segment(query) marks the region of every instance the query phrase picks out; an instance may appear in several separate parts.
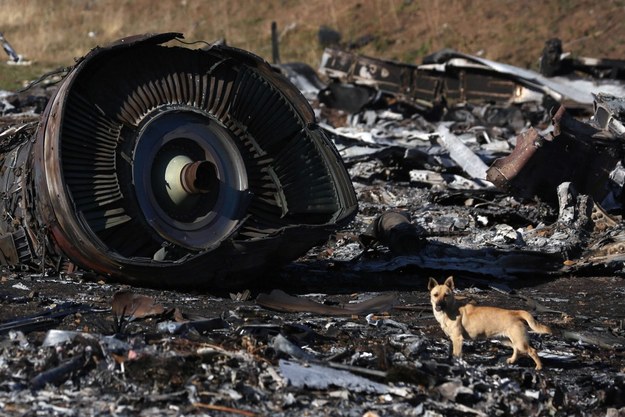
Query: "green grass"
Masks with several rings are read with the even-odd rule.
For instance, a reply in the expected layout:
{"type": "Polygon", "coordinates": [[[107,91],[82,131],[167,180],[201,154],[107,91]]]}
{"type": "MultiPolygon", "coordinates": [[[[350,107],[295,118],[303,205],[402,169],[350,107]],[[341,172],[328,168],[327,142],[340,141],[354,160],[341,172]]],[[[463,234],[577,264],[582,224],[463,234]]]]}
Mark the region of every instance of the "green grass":
{"type": "Polygon", "coordinates": [[[23,65],[11,65],[1,61],[0,66],[0,90],[15,91],[22,89],[30,82],[40,77],[44,74],[54,69],[52,68],[41,64],[23,65]]]}

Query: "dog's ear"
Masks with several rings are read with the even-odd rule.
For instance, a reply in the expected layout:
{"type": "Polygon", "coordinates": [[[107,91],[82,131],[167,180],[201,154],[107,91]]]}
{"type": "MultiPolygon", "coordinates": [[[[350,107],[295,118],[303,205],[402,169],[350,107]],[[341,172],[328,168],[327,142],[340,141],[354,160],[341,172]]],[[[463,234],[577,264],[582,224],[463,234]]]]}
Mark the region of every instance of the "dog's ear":
{"type": "Polygon", "coordinates": [[[453,276],[450,276],[445,280],[444,285],[448,286],[450,289],[454,290],[454,285],[453,276]]]}
{"type": "Polygon", "coordinates": [[[428,290],[432,290],[434,287],[438,285],[438,283],[434,278],[430,277],[429,279],[428,286],[428,290]]]}

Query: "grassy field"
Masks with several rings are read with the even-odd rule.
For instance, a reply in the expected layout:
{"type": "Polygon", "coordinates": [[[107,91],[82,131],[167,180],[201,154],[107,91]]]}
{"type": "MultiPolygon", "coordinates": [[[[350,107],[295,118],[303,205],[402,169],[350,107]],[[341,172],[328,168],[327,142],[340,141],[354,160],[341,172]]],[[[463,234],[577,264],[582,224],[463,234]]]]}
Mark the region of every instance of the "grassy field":
{"type": "Polygon", "coordinates": [[[74,60],[98,45],[104,45],[116,39],[138,33],[175,31],[184,33],[188,41],[225,39],[228,44],[249,50],[269,60],[271,56],[270,24],[276,20],[280,34],[282,61],[303,61],[317,67],[322,50],[317,40],[318,27],[325,25],[341,32],[343,43],[352,42],[364,36],[371,36],[373,40],[357,51],[364,54],[418,64],[424,55],[446,47],[525,67],[535,67],[545,41],[553,36],[563,39],[565,49],[579,55],[612,58],[625,58],[625,25],[622,18],[625,14],[625,0],[605,0],[599,3],[589,0],[520,1],[516,0],[316,0],[161,0],[0,0],[0,30],[18,53],[34,64],[30,68],[4,65],[5,56],[0,56],[0,89],[12,89],[38,74],[60,67],[72,65],[74,60]]]}

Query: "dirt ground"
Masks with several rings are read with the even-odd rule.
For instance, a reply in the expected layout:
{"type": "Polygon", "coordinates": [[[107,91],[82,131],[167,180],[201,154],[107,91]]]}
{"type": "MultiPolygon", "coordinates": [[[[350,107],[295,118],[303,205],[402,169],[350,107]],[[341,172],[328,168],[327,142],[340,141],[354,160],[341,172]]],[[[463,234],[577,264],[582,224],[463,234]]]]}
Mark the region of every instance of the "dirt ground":
{"type": "Polygon", "coordinates": [[[306,298],[334,305],[383,292],[396,291],[398,303],[394,309],[375,318],[360,316],[335,317],[308,313],[284,313],[265,309],[255,304],[256,290],[247,301],[234,301],[233,296],[143,289],[131,290],[150,297],[167,308],[164,314],[118,324],[111,311],[112,295],[128,286],[87,281],[77,276],[53,277],[5,275],[0,285],[0,321],[6,322],[49,311],[68,311],[52,321],[41,315],[39,323],[2,331],[0,364],[0,405],[6,415],[355,415],[426,415],[610,415],[625,406],[625,353],[620,342],[625,334],[624,280],[612,277],[568,277],[530,282],[514,282],[503,292],[485,282],[457,279],[460,295],[482,304],[534,310],[539,321],[555,328],[554,335],[532,335],[530,339],[544,361],[545,370],[535,371],[529,358],[522,358],[515,366],[504,363],[510,349],[495,341],[466,342],[463,361],[448,358],[448,344],[430,311],[425,276],[417,273],[387,273],[373,279],[365,275],[333,280],[337,270],[308,265],[305,258],[267,280],[266,288],[299,288],[306,298]],[[276,335],[283,335],[323,363],[341,363],[352,370],[380,372],[368,379],[406,389],[402,395],[361,392],[344,387],[341,381],[326,389],[292,386],[275,374],[281,362],[298,356],[276,346],[276,335]],[[157,326],[170,321],[173,307],[187,316],[220,321],[215,329],[170,334],[157,326]],[[79,355],[90,356],[77,367],[43,386],[34,386],[42,374],[79,355]],[[81,332],[82,337],[49,347],[41,346],[50,329],[81,332]],[[307,278],[323,272],[327,279],[318,288],[306,284],[307,278]],[[584,335],[596,343],[563,337],[561,330],[584,335]],[[123,346],[115,347],[102,341],[109,336],[123,346]]]}

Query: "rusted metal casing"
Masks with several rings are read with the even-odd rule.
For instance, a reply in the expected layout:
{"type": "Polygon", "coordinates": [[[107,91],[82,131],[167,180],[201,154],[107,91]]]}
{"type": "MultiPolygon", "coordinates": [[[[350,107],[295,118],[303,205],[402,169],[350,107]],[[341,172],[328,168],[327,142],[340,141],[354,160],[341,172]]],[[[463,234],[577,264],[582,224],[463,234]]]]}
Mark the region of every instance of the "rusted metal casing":
{"type": "Polygon", "coordinates": [[[233,287],[261,276],[263,272],[299,256],[353,218],[358,208],[353,187],[336,149],[316,125],[312,109],[298,90],[264,61],[247,52],[219,44],[201,50],[163,44],[181,37],[180,33],[169,33],[126,38],[104,48],[96,48],[79,61],[60,86],[41,118],[35,137],[5,154],[1,176],[7,200],[0,238],[4,265],[59,269],[67,261],[102,275],[141,285],[191,287],[233,287]]]}
{"type": "Polygon", "coordinates": [[[487,179],[498,187],[522,198],[530,198],[537,197],[556,206],[558,202],[557,187],[564,182],[572,182],[580,193],[592,196],[595,201],[602,201],[609,190],[607,186],[610,173],[623,157],[623,149],[620,141],[609,132],[578,121],[568,114],[562,105],[552,118],[554,132],[542,137],[535,129],[531,128],[518,136],[516,146],[512,153],[493,162],[487,173],[487,179]]]}

